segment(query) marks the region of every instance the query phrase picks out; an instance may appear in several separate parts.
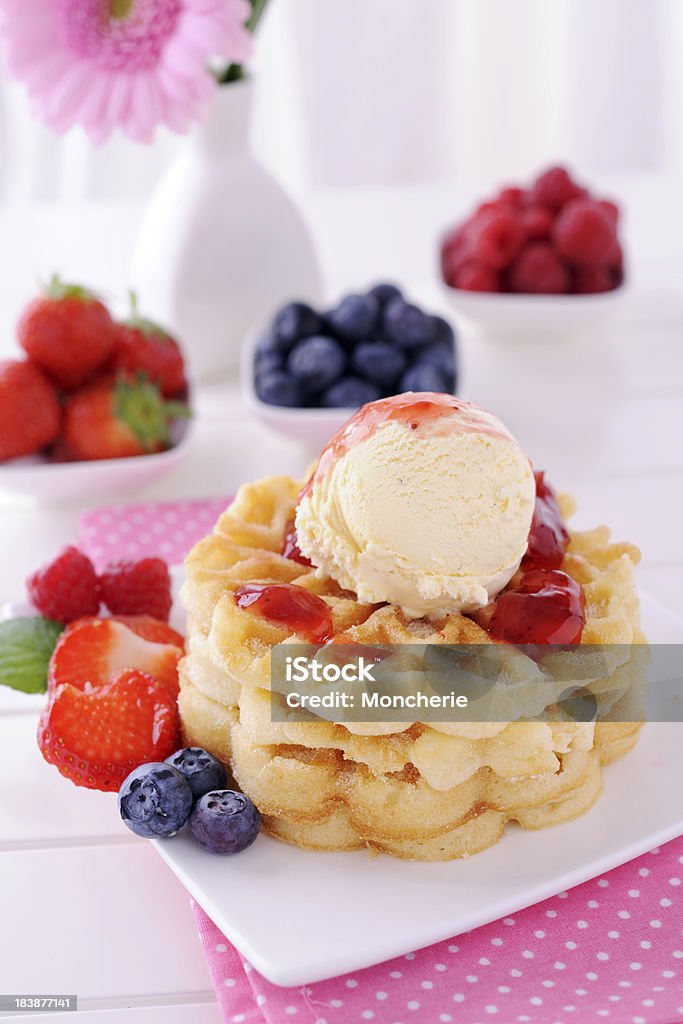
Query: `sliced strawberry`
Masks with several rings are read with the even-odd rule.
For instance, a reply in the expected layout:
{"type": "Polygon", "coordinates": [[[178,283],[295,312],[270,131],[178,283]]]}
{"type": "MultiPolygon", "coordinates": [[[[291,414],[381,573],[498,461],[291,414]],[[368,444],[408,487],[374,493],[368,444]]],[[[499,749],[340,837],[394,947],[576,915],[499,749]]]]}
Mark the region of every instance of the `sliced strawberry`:
{"type": "Polygon", "coordinates": [[[132,769],[143,763],[163,760],[180,746],[180,730],[176,704],[165,686],[143,672],[135,670],[122,673],[111,682],[92,692],[85,692],[69,684],[59,686],[40,718],[37,737],[39,747],[45,760],[57,767],[60,773],[79,786],[107,791],[116,791],[132,769]]]}
{"type": "Polygon", "coordinates": [[[48,684],[49,693],[64,684],[70,684],[80,690],[91,690],[109,683],[114,676],[127,669],[137,669],[147,673],[165,686],[171,697],[176,698],[179,689],[177,665],[182,653],[182,648],[166,643],[150,642],[122,623],[111,619],[86,618],[72,623],[61,636],[50,661],[48,684]]]}
{"type": "Polygon", "coordinates": [[[184,651],[185,647],[184,637],[165,622],[150,615],[116,615],[111,617],[116,621],[122,623],[146,640],[156,643],[175,645],[184,651]]]}

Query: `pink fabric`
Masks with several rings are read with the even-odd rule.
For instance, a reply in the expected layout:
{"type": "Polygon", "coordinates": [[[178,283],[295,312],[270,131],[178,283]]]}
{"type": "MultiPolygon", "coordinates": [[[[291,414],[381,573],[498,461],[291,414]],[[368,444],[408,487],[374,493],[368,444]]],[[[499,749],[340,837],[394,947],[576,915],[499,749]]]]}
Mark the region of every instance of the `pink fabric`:
{"type": "Polygon", "coordinates": [[[683,876],[683,840],[679,839],[586,883],[504,919],[451,939],[353,974],[295,988],[277,988],[251,968],[198,906],[194,909],[224,1021],[249,1024],[280,1024],[290,1019],[311,1024],[345,1024],[368,1021],[378,1024],[435,1024],[452,1021],[458,1024],[512,1024],[598,1024],[678,1024],[683,1020],[681,880],[683,876]]]}
{"type": "MultiPolygon", "coordinates": [[[[502,920],[354,974],[296,988],[275,987],[253,969],[197,905],[193,909],[225,1024],[282,1024],[290,1019],[308,1024],[347,1024],[374,1020],[378,1024],[485,1024],[490,1020],[508,1024],[677,1024],[683,1023],[683,836],[600,877],[502,920]]],[[[226,501],[117,506],[88,513],[81,522],[81,544],[99,564],[114,557],[160,554],[171,562],[179,562],[189,547],[208,531],[226,501]]]]}
{"type": "Polygon", "coordinates": [[[210,531],[217,518],[227,505],[230,498],[199,501],[155,502],[126,505],[116,505],[94,509],[84,514],[79,521],[80,543],[100,570],[109,560],[119,558],[142,558],[148,556],[161,556],[170,564],[180,563],[191,547],[210,531]]]}

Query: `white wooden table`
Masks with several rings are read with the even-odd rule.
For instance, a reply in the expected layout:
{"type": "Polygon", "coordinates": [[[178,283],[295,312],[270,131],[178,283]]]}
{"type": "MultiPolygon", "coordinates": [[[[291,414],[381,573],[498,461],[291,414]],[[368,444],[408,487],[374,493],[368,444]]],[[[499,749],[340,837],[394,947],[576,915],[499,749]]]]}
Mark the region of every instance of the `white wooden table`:
{"type": "MultiPolygon", "coordinates": [[[[680,290],[683,268],[678,182],[641,179],[616,186],[629,203],[634,292],[617,321],[582,344],[521,348],[495,348],[468,334],[461,338],[463,367],[462,394],[494,410],[516,433],[537,467],[546,469],[552,482],[577,494],[580,526],[608,522],[617,536],[637,542],[643,550],[640,585],[683,616],[683,301],[680,290]]],[[[36,700],[0,693],[0,992],[78,993],[82,1024],[117,1021],[127,1008],[130,1024],[215,1024],[219,1017],[185,891],[147,844],[128,833],[118,821],[113,796],[76,790],[42,761],[35,746],[36,700]]],[[[429,274],[433,239],[440,228],[464,203],[447,187],[353,192],[310,196],[306,205],[319,243],[331,293],[385,277],[401,280],[415,297],[445,310],[443,299],[429,274]]],[[[11,351],[10,326],[36,279],[56,268],[111,291],[122,292],[139,209],[100,206],[84,209],[0,210],[0,252],[6,272],[0,285],[0,355],[11,351]]],[[[235,382],[225,381],[197,394],[197,427],[188,457],[171,475],[136,498],[205,497],[232,493],[241,481],[274,471],[300,473],[309,456],[248,419],[235,382]]],[[[3,597],[19,597],[27,572],[75,535],[79,508],[41,508],[0,494],[0,561],[3,597]]]]}

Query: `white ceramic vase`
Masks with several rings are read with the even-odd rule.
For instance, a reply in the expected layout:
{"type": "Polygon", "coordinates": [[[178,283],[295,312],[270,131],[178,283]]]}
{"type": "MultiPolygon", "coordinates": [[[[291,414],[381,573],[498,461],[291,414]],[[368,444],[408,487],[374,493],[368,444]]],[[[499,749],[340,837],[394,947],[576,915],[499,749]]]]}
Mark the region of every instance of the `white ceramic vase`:
{"type": "Polygon", "coordinates": [[[151,199],[142,224],[133,259],[132,276],[144,312],[171,328],[185,347],[193,381],[206,381],[238,366],[241,348],[247,335],[265,324],[278,305],[290,299],[303,299],[314,304],[322,300],[321,276],[311,236],[299,210],[277,181],[251,154],[248,140],[253,90],[249,79],[220,87],[208,120],[196,130],[187,147],[166,172],[151,199]]]}

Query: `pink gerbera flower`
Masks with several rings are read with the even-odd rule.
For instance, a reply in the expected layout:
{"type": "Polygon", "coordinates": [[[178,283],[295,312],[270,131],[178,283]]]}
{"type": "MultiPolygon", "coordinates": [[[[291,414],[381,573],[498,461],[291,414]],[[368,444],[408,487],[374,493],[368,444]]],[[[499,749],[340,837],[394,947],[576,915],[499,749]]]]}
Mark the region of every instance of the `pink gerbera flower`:
{"type": "Polygon", "coordinates": [[[251,37],[244,25],[252,10],[247,0],[0,0],[0,27],[5,40],[9,71],[26,84],[37,114],[60,134],[80,122],[96,144],[106,139],[117,126],[134,139],[149,142],[158,123],[180,132],[186,131],[192,120],[202,118],[217,83],[207,67],[207,58],[216,57],[239,63],[251,54],[251,37]]]}

